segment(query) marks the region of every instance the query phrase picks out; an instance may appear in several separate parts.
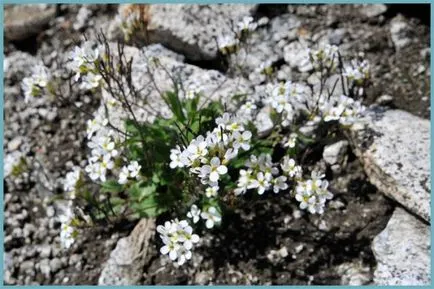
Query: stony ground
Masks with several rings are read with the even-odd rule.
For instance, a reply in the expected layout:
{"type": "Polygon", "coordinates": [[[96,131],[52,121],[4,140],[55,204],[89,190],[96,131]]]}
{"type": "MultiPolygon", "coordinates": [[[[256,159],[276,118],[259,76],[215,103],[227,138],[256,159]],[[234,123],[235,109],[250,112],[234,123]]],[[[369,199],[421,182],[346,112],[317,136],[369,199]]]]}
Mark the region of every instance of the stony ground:
{"type": "MultiPolygon", "coordinates": [[[[264,16],[271,18],[269,25],[261,29],[254,41],[258,47],[248,58],[253,71],[256,62],[273,57],[281,79],[290,78],[296,80],[304,74],[295,60],[303,42],[326,42],[338,45],[347,53],[363,51],[372,65],[373,81],[366,104],[381,104],[389,109],[398,108],[398,115],[387,115],[399,122],[404,110],[412,114],[401,118],[412,122],[417,129],[405,131],[405,139],[420,140],[420,158],[415,161],[407,156],[393,158],[394,163],[405,161],[403,170],[411,172],[414,164],[421,173],[406,182],[397,182],[392,178],[397,170],[384,170],[384,162],[377,162],[376,154],[366,147],[373,142],[378,146],[396,140],[394,129],[387,129],[372,121],[368,122],[380,137],[374,139],[359,132],[353,142],[340,144],[339,171],[332,170],[331,165],[337,165],[326,156],[333,148],[322,147],[310,156],[313,165],[326,169],[334,197],[323,217],[313,217],[298,210],[288,197],[282,195],[256,200],[242,200],[244,209],[232,212],[212,237],[207,237],[196,251],[190,265],[181,269],[165,263],[158,253],[159,242],[150,242],[147,259],[138,282],[143,284],[393,284],[426,284],[430,279],[427,266],[429,215],[410,202],[413,189],[429,203],[430,175],[424,152],[429,150],[428,123],[430,112],[430,75],[429,22],[426,13],[416,13],[408,7],[389,6],[319,5],[248,5],[238,9],[186,5],[180,8],[154,6],[150,11],[152,41],[178,53],[180,65],[192,64],[195,75],[228,77],[228,83],[234,83],[236,77],[252,89],[259,84],[253,72],[242,75],[225,71],[225,65],[218,59],[209,34],[224,28],[224,18],[249,13],[258,18],[264,16]],[[401,248],[396,236],[400,230],[408,230],[414,238],[406,242],[414,247],[401,248]],[[391,244],[403,252],[412,251],[411,257],[403,253],[398,259],[384,248],[391,244]],[[417,264],[412,271],[402,271],[398,264],[417,264]],[[179,21],[164,21],[172,14],[179,15],[179,21]],[[389,182],[385,187],[382,171],[388,172],[389,182]],[[420,179],[426,181],[422,185],[413,184],[420,179]]],[[[55,107],[46,101],[24,104],[19,84],[39,58],[54,71],[58,63],[84,32],[91,37],[102,27],[114,40],[116,5],[39,5],[26,12],[11,6],[6,8],[5,40],[4,155],[22,153],[35,165],[35,169],[17,178],[7,177],[5,181],[5,263],[4,280],[8,284],[97,284],[102,270],[118,240],[131,232],[137,222],[124,222],[115,226],[90,230],[68,252],[60,248],[58,233],[60,224],[54,216],[64,208],[56,198],[61,192],[61,179],[73,164],[80,164],[87,158],[84,137],[86,116],[65,106],[55,107]]],[[[91,111],[97,109],[98,101],[94,97],[65,91],[71,100],[83,104],[91,111]]],[[[141,47],[148,44],[138,39],[130,45],[141,47]]],[[[387,147],[399,156],[403,148],[387,147]]],[[[414,146],[411,142],[403,142],[402,146],[414,146]]]]}

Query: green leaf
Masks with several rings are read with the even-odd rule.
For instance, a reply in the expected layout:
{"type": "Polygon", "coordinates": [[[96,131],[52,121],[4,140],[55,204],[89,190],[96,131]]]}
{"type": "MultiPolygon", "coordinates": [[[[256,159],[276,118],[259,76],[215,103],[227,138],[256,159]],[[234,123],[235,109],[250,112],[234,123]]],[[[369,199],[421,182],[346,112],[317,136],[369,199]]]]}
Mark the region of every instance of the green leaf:
{"type": "Polygon", "coordinates": [[[186,119],[184,115],[182,104],[179,98],[177,93],[169,91],[165,93],[165,98],[164,98],[166,102],[178,121],[182,123],[184,123],[186,119]]]}
{"type": "Polygon", "coordinates": [[[129,194],[132,200],[136,202],[141,202],[145,199],[153,195],[156,191],[156,187],[154,184],[148,185],[143,186],[143,182],[139,182],[134,184],[133,184],[128,191],[129,194]]]}
{"type": "Polygon", "coordinates": [[[124,189],[123,185],[122,185],[116,182],[118,181],[112,180],[108,180],[101,185],[101,192],[104,193],[119,193],[123,191],[124,189]]]}

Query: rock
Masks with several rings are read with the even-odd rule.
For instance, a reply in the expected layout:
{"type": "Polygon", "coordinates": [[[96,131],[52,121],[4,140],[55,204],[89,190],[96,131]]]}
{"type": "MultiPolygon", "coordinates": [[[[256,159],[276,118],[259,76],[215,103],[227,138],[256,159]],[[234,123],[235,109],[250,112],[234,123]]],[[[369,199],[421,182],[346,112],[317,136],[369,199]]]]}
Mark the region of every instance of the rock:
{"type": "Polygon", "coordinates": [[[29,273],[29,272],[34,270],[35,265],[33,261],[32,260],[28,260],[23,262],[20,264],[20,272],[25,273],[29,273]]]}
{"type": "Polygon", "coordinates": [[[343,41],[348,33],[347,34],[347,29],[343,28],[338,28],[340,29],[331,30],[328,35],[328,39],[330,44],[333,45],[340,45],[343,41]]]}
{"type": "Polygon", "coordinates": [[[392,103],[394,99],[393,96],[385,94],[386,95],[383,95],[377,98],[375,102],[380,105],[388,105],[392,103]]]}
{"type": "Polygon", "coordinates": [[[4,35],[6,39],[13,40],[23,40],[42,31],[45,26],[53,19],[56,13],[56,9],[55,5],[40,4],[36,5],[9,5],[5,6],[4,23],[4,35]]]}
{"type": "Polygon", "coordinates": [[[155,231],[155,219],[141,219],[129,236],[119,240],[115,249],[111,252],[110,257],[105,264],[98,281],[98,285],[136,285],[143,275],[143,267],[149,259],[148,252],[149,243],[154,235],[155,231]]]}
{"type": "Polygon", "coordinates": [[[387,6],[383,4],[364,4],[359,11],[360,11],[361,14],[368,18],[371,18],[379,16],[383,14],[387,11],[387,6]]]}
{"type": "Polygon", "coordinates": [[[15,51],[10,54],[4,58],[4,65],[5,81],[14,82],[21,82],[24,77],[30,74],[32,67],[36,66],[40,62],[33,56],[27,53],[19,51],[15,51]]]}
{"type": "Polygon", "coordinates": [[[323,158],[327,164],[332,165],[338,164],[342,164],[346,155],[346,154],[348,147],[348,141],[344,140],[335,143],[324,147],[323,156],[323,158]]]}
{"type": "Polygon", "coordinates": [[[390,25],[390,32],[392,41],[395,47],[398,51],[408,45],[411,41],[409,37],[411,32],[409,24],[406,22],[405,18],[400,15],[397,16],[391,20],[390,25]]]}
{"type": "Polygon", "coordinates": [[[375,257],[378,263],[374,275],[374,284],[379,285],[427,285],[431,284],[430,249],[430,227],[398,206],[395,210],[385,229],[377,236],[373,239],[372,249],[375,257]]]}
{"type": "Polygon", "coordinates": [[[293,68],[297,68],[298,71],[303,72],[307,72],[313,69],[313,67],[309,61],[307,61],[308,57],[308,44],[304,42],[300,41],[295,41],[290,43],[284,47],[284,60],[289,66],[293,68]]]}
{"type": "Polygon", "coordinates": [[[51,246],[47,244],[48,245],[44,245],[39,248],[39,254],[41,258],[50,258],[52,250],[51,251],[51,246]]]}
{"type": "Polygon", "coordinates": [[[341,279],[341,285],[359,286],[368,284],[372,280],[372,275],[371,268],[365,265],[360,261],[356,261],[354,262],[350,262],[344,263],[338,266],[336,270],[338,274],[342,276],[341,279]]]}
{"type": "Polygon", "coordinates": [[[46,278],[49,278],[51,276],[51,272],[50,261],[49,259],[42,259],[39,263],[39,269],[42,274],[44,274],[46,278]]]}
{"type": "Polygon", "coordinates": [[[289,254],[287,249],[285,246],[277,250],[270,250],[268,254],[267,255],[268,260],[273,264],[277,264],[283,261],[289,254]]]}
{"type": "Polygon", "coordinates": [[[283,58],[285,46],[296,38],[297,29],[301,23],[299,19],[294,14],[284,14],[271,20],[268,26],[258,27],[255,32],[250,35],[249,40],[248,52],[244,49],[240,50],[235,56],[230,58],[231,67],[241,66],[242,68],[239,74],[246,73],[249,75],[249,80],[256,84],[260,84],[267,78],[261,72],[259,68],[264,64],[270,64],[278,62],[278,60],[283,58]]]}
{"type": "MultiPolygon", "coordinates": [[[[221,35],[226,35],[232,32],[233,28],[232,22],[236,23],[241,20],[244,16],[248,16],[256,9],[257,5],[234,4],[218,5],[166,4],[153,4],[144,9],[142,5],[127,4],[119,6],[120,18],[125,18],[134,13],[138,13],[140,8],[143,12],[143,22],[147,27],[145,43],[159,43],[175,51],[185,55],[188,59],[195,60],[208,60],[216,58],[218,49],[216,39],[221,35]]],[[[118,36],[120,33],[115,31],[120,29],[120,20],[110,25],[115,26],[109,29],[112,35],[118,36]]]]}
{"type": "Polygon", "coordinates": [[[51,260],[50,260],[49,264],[51,269],[51,272],[55,273],[59,271],[62,267],[62,263],[60,259],[59,258],[55,258],[51,260]]]}
{"type": "Polygon", "coordinates": [[[431,189],[430,176],[430,124],[429,120],[422,119],[404,111],[398,110],[388,110],[379,107],[368,109],[360,124],[353,125],[351,129],[350,138],[355,153],[362,163],[371,183],[387,196],[395,200],[411,211],[429,222],[430,218],[430,193],[431,189]]]}
{"type": "Polygon", "coordinates": [[[8,151],[12,152],[18,150],[22,143],[22,137],[18,137],[20,136],[16,137],[7,143],[7,147],[8,151]]]}
{"type": "Polygon", "coordinates": [[[89,9],[87,5],[83,5],[79,10],[76,17],[76,21],[73,24],[74,31],[75,30],[80,30],[84,28],[86,26],[90,16],[92,15],[92,11],[89,9]]]}

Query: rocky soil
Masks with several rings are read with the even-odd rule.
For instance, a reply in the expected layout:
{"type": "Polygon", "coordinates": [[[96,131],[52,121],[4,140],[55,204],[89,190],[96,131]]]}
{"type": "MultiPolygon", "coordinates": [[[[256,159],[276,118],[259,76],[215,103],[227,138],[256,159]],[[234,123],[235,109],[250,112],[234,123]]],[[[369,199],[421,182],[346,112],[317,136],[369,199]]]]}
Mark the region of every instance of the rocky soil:
{"type": "MultiPolygon", "coordinates": [[[[35,168],[16,177],[6,176],[4,183],[5,237],[4,279],[7,284],[22,285],[55,284],[289,284],[413,285],[430,284],[430,178],[429,155],[430,75],[429,22],[426,14],[412,12],[429,10],[429,6],[410,7],[377,5],[245,5],[241,6],[153,5],[149,12],[150,37],[145,41],[139,37],[128,43],[131,53],[138,55],[139,49],[152,45],[154,53],[164,54],[169,65],[185,72],[185,80],[205,85],[210,92],[222,87],[218,92],[224,95],[236,90],[255,91],[262,82],[254,70],[263,60],[272,59],[278,69],[278,78],[296,80],[307,75],[298,59],[307,44],[316,42],[338,44],[345,55],[363,51],[371,64],[373,84],[367,93],[366,105],[372,105],[362,125],[354,128],[347,140],[341,140],[316,150],[310,157],[312,165],[326,170],[334,197],[323,216],[312,216],[300,211],[288,196],[270,194],[258,200],[238,199],[240,209],[234,210],[213,234],[205,236],[188,266],[176,268],[158,254],[159,240],[153,237],[155,223],[159,224],[166,216],[149,221],[127,222],[87,231],[69,251],[61,249],[59,241],[59,222],[55,216],[65,208],[59,197],[62,193],[62,179],[73,164],[83,164],[86,158],[85,125],[88,116],[73,110],[67,105],[57,107],[47,100],[24,103],[19,81],[29,74],[31,67],[41,60],[53,71],[59,68],[59,64],[83,33],[91,37],[102,28],[113,41],[119,38],[116,5],[36,5],[32,6],[5,6],[4,157],[23,155],[35,168]],[[259,30],[253,40],[254,46],[247,59],[248,73],[230,73],[216,53],[213,36],[230,28],[228,20],[251,14],[258,19],[266,15],[270,22],[259,30]],[[140,250],[145,243],[146,254],[139,254],[140,250]]],[[[100,103],[93,95],[76,93],[65,89],[66,97],[93,112],[100,103]]],[[[140,80],[140,66],[136,66],[136,79],[140,80]]]]}

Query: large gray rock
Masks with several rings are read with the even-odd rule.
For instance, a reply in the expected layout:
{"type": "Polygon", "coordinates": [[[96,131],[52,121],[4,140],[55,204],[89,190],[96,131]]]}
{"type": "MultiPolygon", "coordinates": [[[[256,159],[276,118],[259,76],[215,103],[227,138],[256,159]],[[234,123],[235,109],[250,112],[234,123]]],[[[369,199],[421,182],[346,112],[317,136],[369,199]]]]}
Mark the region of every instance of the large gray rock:
{"type": "Polygon", "coordinates": [[[50,20],[54,19],[56,13],[56,9],[55,5],[40,4],[34,5],[5,5],[4,28],[4,35],[6,39],[13,40],[23,40],[42,31],[44,27],[48,24],[50,20]]]}
{"type": "Polygon", "coordinates": [[[110,257],[106,263],[102,271],[98,281],[98,285],[134,285],[139,282],[143,275],[143,267],[149,259],[148,252],[149,244],[155,233],[155,219],[142,219],[136,226],[129,236],[119,240],[115,249],[111,252],[110,257]]]}
{"type": "Polygon", "coordinates": [[[353,126],[351,130],[351,139],[357,156],[361,159],[365,170],[371,182],[382,192],[425,220],[430,222],[430,192],[431,188],[430,177],[430,124],[429,120],[422,119],[404,111],[398,110],[385,110],[381,108],[373,108],[368,110],[361,123],[353,126]]]}
{"type": "Polygon", "coordinates": [[[395,210],[386,228],[377,236],[373,239],[372,249],[378,264],[374,274],[374,283],[378,285],[427,285],[431,284],[430,245],[430,227],[407,212],[403,209],[398,207],[395,210]]]}
{"type": "Polygon", "coordinates": [[[402,49],[408,45],[412,40],[410,37],[412,33],[410,25],[409,25],[404,17],[400,15],[397,16],[391,20],[390,25],[390,33],[392,41],[395,47],[398,51],[402,49]]]}
{"type": "MultiPolygon", "coordinates": [[[[184,55],[188,58],[194,60],[207,60],[215,58],[218,50],[217,46],[216,37],[231,33],[234,29],[234,25],[245,16],[249,16],[256,9],[257,5],[237,4],[211,5],[173,4],[151,4],[149,8],[143,9],[143,22],[146,23],[146,35],[144,40],[148,43],[160,43],[169,48],[184,55]]],[[[128,14],[142,8],[129,4],[124,4],[118,9],[127,15],[120,15],[111,25],[110,34],[116,37],[119,37],[120,19],[128,17],[128,14]]]]}

